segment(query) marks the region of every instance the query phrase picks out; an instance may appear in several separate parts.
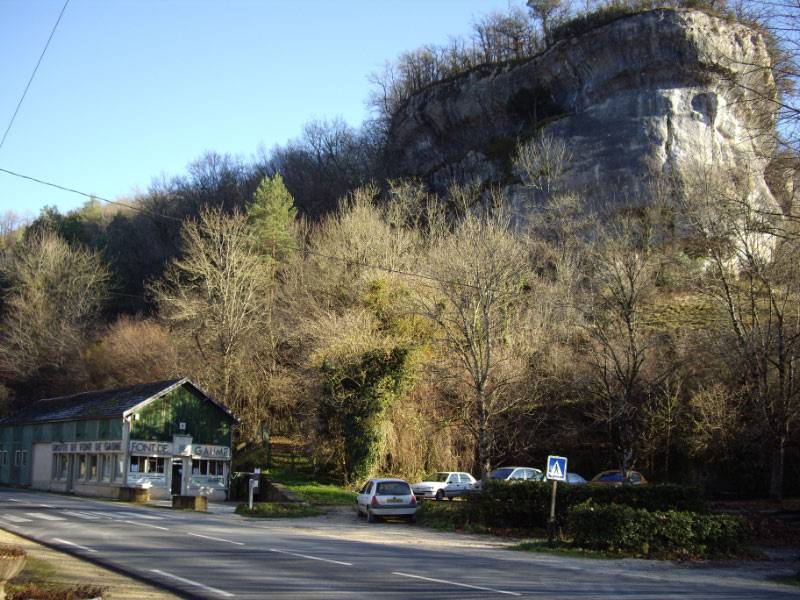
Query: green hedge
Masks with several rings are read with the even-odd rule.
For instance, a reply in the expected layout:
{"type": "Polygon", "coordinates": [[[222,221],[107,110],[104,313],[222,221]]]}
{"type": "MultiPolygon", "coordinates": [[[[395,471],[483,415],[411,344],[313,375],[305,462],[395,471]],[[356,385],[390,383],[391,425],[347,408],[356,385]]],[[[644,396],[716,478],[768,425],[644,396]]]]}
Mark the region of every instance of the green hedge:
{"type": "MultiPolygon", "coordinates": [[[[525,529],[546,527],[549,515],[552,483],[544,482],[524,482],[514,483],[489,481],[483,483],[483,491],[468,496],[465,505],[465,520],[473,524],[491,527],[508,527],[525,529]]],[[[569,508],[590,501],[596,505],[617,504],[654,511],[666,511],[670,510],[708,513],[708,505],[700,488],[674,485],[619,486],[599,485],[574,486],[559,484],[557,491],[557,518],[562,524],[569,508]]]]}
{"type": "Polygon", "coordinates": [[[737,553],[748,542],[748,533],[742,518],[725,515],[708,515],[677,511],[653,512],[619,504],[597,505],[588,502],[569,509],[567,518],[568,530],[575,546],[589,549],[649,556],[710,556],[737,553]]]}

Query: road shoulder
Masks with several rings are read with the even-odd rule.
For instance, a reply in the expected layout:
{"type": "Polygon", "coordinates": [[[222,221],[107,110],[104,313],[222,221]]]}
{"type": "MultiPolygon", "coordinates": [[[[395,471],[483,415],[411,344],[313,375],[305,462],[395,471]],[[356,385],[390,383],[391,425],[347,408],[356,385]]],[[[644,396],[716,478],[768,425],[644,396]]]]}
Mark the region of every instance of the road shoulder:
{"type": "Polygon", "coordinates": [[[45,579],[47,584],[66,585],[85,584],[90,581],[95,585],[109,589],[114,600],[177,600],[177,596],[92,563],[58,551],[0,528],[0,543],[14,544],[23,547],[29,555],[29,566],[16,578],[9,585],[16,583],[41,583],[40,578],[45,579]]]}

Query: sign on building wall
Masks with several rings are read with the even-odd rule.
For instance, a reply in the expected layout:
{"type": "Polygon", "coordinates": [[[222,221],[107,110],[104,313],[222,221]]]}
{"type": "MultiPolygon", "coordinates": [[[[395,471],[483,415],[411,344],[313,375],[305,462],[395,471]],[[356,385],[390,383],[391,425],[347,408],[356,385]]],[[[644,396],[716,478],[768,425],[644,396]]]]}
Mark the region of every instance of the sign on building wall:
{"type": "Polygon", "coordinates": [[[168,442],[149,442],[145,441],[131,440],[129,445],[130,453],[135,455],[154,456],[189,456],[208,459],[212,459],[225,460],[230,458],[232,450],[228,447],[211,445],[196,444],[186,447],[182,444],[175,444],[168,442]]]}
{"type": "Polygon", "coordinates": [[[226,459],[230,458],[231,452],[230,448],[222,446],[202,445],[196,444],[192,446],[192,456],[197,456],[202,458],[217,459],[226,459]]]}
{"type": "Polygon", "coordinates": [[[166,442],[149,442],[145,441],[131,440],[129,444],[129,449],[131,454],[150,456],[173,456],[173,444],[166,442]]]}
{"type": "Polygon", "coordinates": [[[50,447],[53,453],[111,453],[122,452],[122,441],[88,441],[86,442],[54,443],[50,447]]]}

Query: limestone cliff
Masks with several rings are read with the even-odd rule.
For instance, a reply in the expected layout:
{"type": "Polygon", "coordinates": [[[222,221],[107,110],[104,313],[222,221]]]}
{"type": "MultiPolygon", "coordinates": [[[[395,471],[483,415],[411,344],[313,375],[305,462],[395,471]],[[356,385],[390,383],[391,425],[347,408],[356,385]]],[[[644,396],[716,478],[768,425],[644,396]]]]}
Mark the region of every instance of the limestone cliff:
{"type": "Polygon", "coordinates": [[[521,63],[482,66],[450,81],[436,83],[411,98],[393,117],[387,148],[398,174],[424,177],[434,189],[441,191],[452,181],[478,181],[509,186],[517,199],[523,192],[509,166],[516,140],[526,140],[540,131],[566,141],[575,154],[569,177],[569,187],[606,203],[627,202],[643,191],[649,168],[682,171],[693,159],[725,166],[751,166],[756,173],[756,186],[763,195],[770,196],[763,179],[764,156],[769,154],[764,138],[754,135],[755,113],[746,89],[774,94],[774,84],[768,70],[753,69],[751,65],[769,65],[769,56],[762,36],[750,28],[697,11],[663,9],[627,16],[570,39],[563,39],[539,55],[521,63]]]}

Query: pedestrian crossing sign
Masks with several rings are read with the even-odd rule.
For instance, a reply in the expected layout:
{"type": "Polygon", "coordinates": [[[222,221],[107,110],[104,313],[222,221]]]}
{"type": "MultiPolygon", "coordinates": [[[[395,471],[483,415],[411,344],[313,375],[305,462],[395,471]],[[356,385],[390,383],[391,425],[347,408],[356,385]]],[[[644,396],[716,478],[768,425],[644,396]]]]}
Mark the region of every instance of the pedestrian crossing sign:
{"type": "Polygon", "coordinates": [[[567,457],[554,456],[548,456],[547,467],[547,480],[566,482],[567,478],[567,457]]]}

